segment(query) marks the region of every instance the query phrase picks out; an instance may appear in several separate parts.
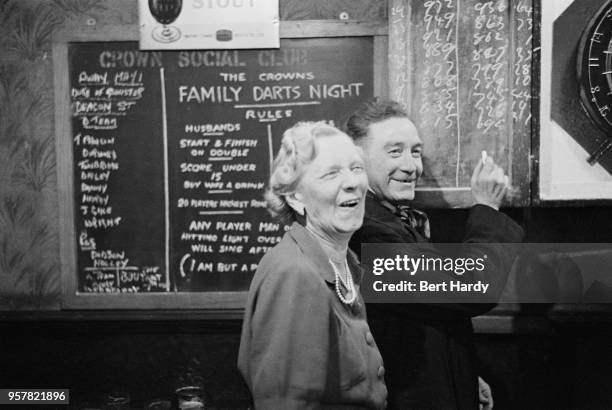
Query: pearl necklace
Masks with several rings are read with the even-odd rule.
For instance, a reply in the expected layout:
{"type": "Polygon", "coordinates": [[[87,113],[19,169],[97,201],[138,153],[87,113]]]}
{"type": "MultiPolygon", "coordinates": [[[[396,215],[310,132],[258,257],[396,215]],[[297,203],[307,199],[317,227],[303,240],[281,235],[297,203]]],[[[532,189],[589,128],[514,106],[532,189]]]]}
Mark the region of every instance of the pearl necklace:
{"type": "Polygon", "coordinates": [[[347,274],[346,282],[335,265],[330,259],[329,261],[334,271],[335,277],[335,290],[341,302],[347,305],[351,305],[355,301],[357,296],[353,280],[346,259],[344,262],[347,274]],[[348,291],[349,296],[345,297],[342,293],[340,284],[341,282],[348,291]]]}

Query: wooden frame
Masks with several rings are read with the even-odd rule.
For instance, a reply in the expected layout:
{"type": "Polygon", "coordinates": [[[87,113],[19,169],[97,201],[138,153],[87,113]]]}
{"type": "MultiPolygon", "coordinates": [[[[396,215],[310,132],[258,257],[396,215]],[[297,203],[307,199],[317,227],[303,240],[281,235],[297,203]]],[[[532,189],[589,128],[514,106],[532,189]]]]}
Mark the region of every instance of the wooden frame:
{"type": "MultiPolygon", "coordinates": [[[[62,309],[206,309],[221,315],[242,310],[245,304],[247,291],[211,292],[185,292],[112,294],[90,293],[78,293],[77,258],[75,239],[73,161],[72,134],[69,89],[68,45],[72,42],[115,41],[138,41],[138,26],[129,26],[102,26],[76,32],[68,31],[57,33],[53,45],[53,57],[55,100],[55,122],[58,180],[60,235],[60,251],[62,271],[62,309]]],[[[382,20],[365,22],[353,21],[342,22],[333,20],[306,20],[302,21],[281,21],[280,38],[373,37],[374,54],[373,61],[374,95],[387,96],[387,22],[382,20]]]]}

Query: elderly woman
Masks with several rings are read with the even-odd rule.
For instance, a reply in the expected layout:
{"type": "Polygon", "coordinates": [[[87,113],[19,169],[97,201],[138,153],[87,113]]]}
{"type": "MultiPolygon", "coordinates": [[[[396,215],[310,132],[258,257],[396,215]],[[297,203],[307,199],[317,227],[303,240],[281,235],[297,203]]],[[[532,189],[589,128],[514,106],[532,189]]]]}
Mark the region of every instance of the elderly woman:
{"type": "Polygon", "coordinates": [[[360,152],[348,136],[335,128],[320,122],[298,124],[285,132],[280,150],[273,167],[267,197],[269,208],[276,215],[293,221],[292,226],[279,243],[264,256],[260,263],[249,290],[241,338],[238,366],[252,393],[256,410],[273,409],[381,409],[385,407],[387,393],[381,356],[366,322],[365,307],[359,291],[360,269],[355,256],[348,249],[349,238],[362,224],[367,181],[360,152]]]}

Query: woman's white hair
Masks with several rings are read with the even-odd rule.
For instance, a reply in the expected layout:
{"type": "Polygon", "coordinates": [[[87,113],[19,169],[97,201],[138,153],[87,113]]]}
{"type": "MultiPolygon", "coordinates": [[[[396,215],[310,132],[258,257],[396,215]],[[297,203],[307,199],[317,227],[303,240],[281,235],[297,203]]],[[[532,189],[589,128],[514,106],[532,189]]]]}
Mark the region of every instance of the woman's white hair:
{"type": "Polygon", "coordinates": [[[286,223],[290,223],[296,220],[297,214],[288,204],[285,197],[294,193],[307,165],[312,162],[317,155],[316,139],[320,137],[338,135],[345,135],[342,131],[321,121],[319,122],[300,122],[284,132],[280,149],[274,161],[268,187],[264,195],[267,202],[268,211],[275,217],[286,223]]]}

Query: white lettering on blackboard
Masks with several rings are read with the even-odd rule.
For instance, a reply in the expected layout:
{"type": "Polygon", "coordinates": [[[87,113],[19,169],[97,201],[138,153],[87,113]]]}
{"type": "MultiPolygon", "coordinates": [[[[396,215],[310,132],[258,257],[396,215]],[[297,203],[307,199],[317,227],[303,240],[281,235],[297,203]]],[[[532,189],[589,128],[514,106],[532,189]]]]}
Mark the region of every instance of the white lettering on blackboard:
{"type": "Polygon", "coordinates": [[[278,231],[280,228],[280,224],[276,223],[264,222],[260,222],[258,227],[258,231],[261,232],[269,232],[278,231]]]}
{"type": "Polygon", "coordinates": [[[238,51],[212,51],[183,51],[179,52],[178,63],[178,67],[182,68],[195,67],[199,67],[203,66],[208,67],[231,67],[246,66],[246,63],[240,60],[238,51]]]}
{"type": "Polygon", "coordinates": [[[80,84],[99,85],[104,85],[108,84],[108,73],[93,73],[89,74],[84,71],[79,73],[78,77],[78,81],[80,84]]]}
{"type": "Polygon", "coordinates": [[[225,172],[229,172],[233,171],[238,172],[252,172],[256,171],[256,164],[250,163],[248,164],[223,164],[222,167],[222,171],[225,172]]]}
{"type": "Polygon", "coordinates": [[[181,163],[180,165],[180,169],[181,173],[187,173],[212,172],[212,164],[200,163],[181,163]]]}
{"type": "Polygon", "coordinates": [[[136,70],[132,71],[122,71],[115,74],[114,81],[115,85],[134,86],[138,86],[142,85],[143,76],[142,71],[136,70]]]}
{"type": "Polygon", "coordinates": [[[96,249],[96,245],[95,238],[91,237],[92,238],[89,237],[87,232],[86,231],[82,231],[79,236],[79,244],[81,248],[81,250],[85,251],[90,250],[94,250],[96,249]]]}
{"type": "Polygon", "coordinates": [[[108,228],[115,227],[119,225],[122,218],[121,217],[111,218],[100,218],[94,217],[92,218],[83,220],[84,226],[87,228],[108,228]]]}
{"type": "Polygon", "coordinates": [[[222,200],[220,201],[219,202],[219,206],[223,208],[246,208],[250,205],[248,200],[222,200]]]}
{"type": "Polygon", "coordinates": [[[304,65],[308,64],[308,51],[305,49],[284,48],[279,50],[263,50],[258,53],[258,64],[263,67],[286,66],[304,65]]]}
{"type": "Polygon", "coordinates": [[[162,56],[161,52],[155,52],[135,51],[129,50],[125,51],[119,50],[115,50],[111,51],[104,51],[99,54],[99,65],[103,68],[132,68],[136,67],[140,68],[149,67],[162,67],[162,56]]]}
{"type": "Polygon", "coordinates": [[[249,236],[247,235],[238,235],[224,234],[222,238],[222,242],[233,243],[231,244],[238,243],[247,243],[248,241],[249,236]]]}
{"type": "Polygon", "coordinates": [[[242,82],[247,81],[246,73],[242,72],[243,73],[219,73],[219,74],[223,80],[224,81],[238,82],[242,82]]]}
{"type": "Polygon", "coordinates": [[[206,87],[202,86],[198,87],[194,86],[179,86],[179,103],[188,102],[186,103],[193,102],[202,103],[211,102],[215,103],[226,102],[238,102],[240,98],[240,93],[243,87],[221,86],[214,86],[206,87]]]}
{"type": "Polygon", "coordinates": [[[179,144],[180,148],[197,147],[206,147],[210,143],[210,139],[194,139],[196,140],[188,139],[180,139],[179,144]]]}
{"type": "Polygon", "coordinates": [[[89,98],[90,96],[90,88],[88,87],[73,88],[75,87],[71,88],[71,98],[75,99],[78,98],[89,98]]]}
{"type": "Polygon", "coordinates": [[[532,55],[532,45],[533,9],[528,2],[521,0],[515,7],[516,11],[515,16],[517,23],[516,31],[519,33],[514,51],[514,81],[512,85],[512,107],[513,119],[517,124],[516,130],[522,127],[528,134],[531,118],[531,96],[530,87],[531,83],[532,55]]]}
{"type": "Polygon", "coordinates": [[[125,252],[121,251],[122,252],[118,252],[110,250],[102,250],[100,251],[91,251],[90,254],[91,259],[98,259],[117,260],[121,260],[125,259],[125,252]]]}
{"type": "Polygon", "coordinates": [[[95,161],[86,160],[82,160],[77,163],[78,167],[83,170],[90,170],[94,169],[99,170],[118,170],[120,165],[116,162],[106,161],[93,160],[95,161]]]}
{"type": "Polygon", "coordinates": [[[242,245],[221,245],[219,248],[219,253],[242,253],[243,248],[242,245]]]}
{"type": "Polygon", "coordinates": [[[191,273],[196,272],[213,272],[213,263],[207,262],[200,262],[190,256],[192,255],[188,253],[183,256],[181,260],[179,265],[180,271],[181,276],[185,277],[187,276],[187,272],[191,273]]]}
{"type": "Polygon", "coordinates": [[[74,138],[77,145],[83,144],[84,145],[100,146],[107,145],[113,145],[115,142],[115,137],[95,137],[87,134],[83,136],[79,133],[74,138]]]}
{"type": "Polygon", "coordinates": [[[288,118],[292,117],[292,110],[254,110],[250,109],[245,111],[245,119],[256,119],[261,121],[268,120],[275,120],[284,118],[288,118]]]}
{"type": "Polygon", "coordinates": [[[360,89],[363,85],[363,83],[351,83],[349,84],[331,84],[333,85],[323,84],[309,85],[309,95],[311,99],[341,98],[360,96],[360,89]]]}
{"type": "Polygon", "coordinates": [[[100,181],[108,181],[110,176],[110,171],[100,172],[93,172],[89,171],[89,172],[82,171],[81,174],[81,180],[100,181]]]}
{"type": "Polygon", "coordinates": [[[241,123],[228,123],[224,124],[185,124],[185,132],[188,133],[194,132],[195,133],[216,133],[229,132],[240,131],[241,127],[241,123]]]}
{"type": "Polygon", "coordinates": [[[235,222],[217,221],[215,228],[217,230],[226,231],[230,230],[243,231],[247,231],[251,230],[251,223],[249,222],[235,222]]]}
{"type": "Polygon", "coordinates": [[[235,271],[238,265],[237,263],[224,263],[221,262],[217,263],[217,272],[221,273],[226,272],[231,272],[235,271]]]}
{"type": "Polygon", "coordinates": [[[190,247],[192,252],[197,253],[214,253],[214,249],[212,245],[206,244],[191,244],[190,247]]]}
{"type": "Polygon", "coordinates": [[[183,183],[184,190],[185,189],[196,189],[200,187],[202,182],[200,181],[191,181],[185,180],[183,183]]]}
{"type": "Polygon", "coordinates": [[[90,117],[86,116],[81,117],[81,122],[84,129],[104,129],[108,130],[112,129],[116,129],[118,125],[117,118],[112,117],[114,118],[95,116],[90,117]]]}
{"type": "Polygon", "coordinates": [[[142,99],[145,88],[143,87],[132,88],[118,87],[104,87],[96,89],[94,93],[96,97],[104,97],[110,99],[116,98],[137,99],[142,99]]]}
{"type": "Polygon", "coordinates": [[[183,232],[181,235],[181,240],[184,241],[190,241],[207,242],[205,241],[213,242],[217,242],[218,235],[214,234],[205,234],[191,233],[183,232]]]}
{"type": "Polygon", "coordinates": [[[195,230],[209,230],[212,224],[210,221],[191,221],[189,228],[190,231],[195,230]]]}
{"type": "Polygon", "coordinates": [[[252,208],[266,208],[267,206],[267,202],[264,200],[251,199],[250,206],[252,208]]]}
{"type": "Polygon", "coordinates": [[[108,102],[86,101],[74,101],[74,114],[78,115],[81,114],[88,114],[92,113],[104,115],[108,115],[112,113],[112,103],[108,102]]]}
{"type": "Polygon", "coordinates": [[[245,157],[249,155],[249,153],[250,149],[211,149],[210,152],[210,156],[213,157],[245,157]]]}
{"type": "Polygon", "coordinates": [[[296,100],[301,97],[300,86],[284,86],[276,85],[274,86],[267,86],[263,87],[257,86],[253,86],[252,90],[253,92],[253,100],[257,102],[261,101],[276,100],[296,100]]]}
{"type": "Polygon", "coordinates": [[[257,146],[258,142],[257,140],[253,139],[236,139],[228,138],[223,142],[223,146],[232,148],[239,147],[246,147],[253,148],[257,146]]]}
{"type": "Polygon", "coordinates": [[[285,73],[263,73],[259,74],[258,79],[263,82],[270,81],[283,81],[292,80],[290,81],[299,80],[313,80],[316,78],[312,72],[287,72],[285,73]]]}
{"type": "Polygon", "coordinates": [[[234,185],[234,189],[253,189],[257,190],[260,189],[264,189],[266,183],[262,182],[236,182],[234,185]]]}
{"type": "Polygon", "coordinates": [[[265,253],[270,249],[273,247],[267,246],[251,246],[248,251],[248,254],[261,254],[265,253]]]}
{"type": "Polygon", "coordinates": [[[101,194],[105,194],[107,190],[108,186],[107,184],[98,184],[92,185],[84,183],[81,183],[81,191],[84,192],[96,192],[101,194]]]}
{"type": "Polygon", "coordinates": [[[256,240],[257,243],[262,243],[275,244],[279,242],[280,242],[281,238],[277,236],[258,236],[256,240]]]}
{"type": "Polygon", "coordinates": [[[193,149],[189,151],[190,155],[196,157],[201,156],[205,156],[206,154],[206,150],[202,149],[193,149]]]}
{"type": "Polygon", "coordinates": [[[81,203],[86,204],[92,204],[107,205],[109,201],[109,195],[93,195],[83,194],[81,198],[81,203]]]}
{"type": "Polygon", "coordinates": [[[96,148],[90,149],[82,148],[82,154],[83,158],[96,158],[113,160],[113,161],[117,159],[117,155],[115,150],[100,150],[96,148]]]}

